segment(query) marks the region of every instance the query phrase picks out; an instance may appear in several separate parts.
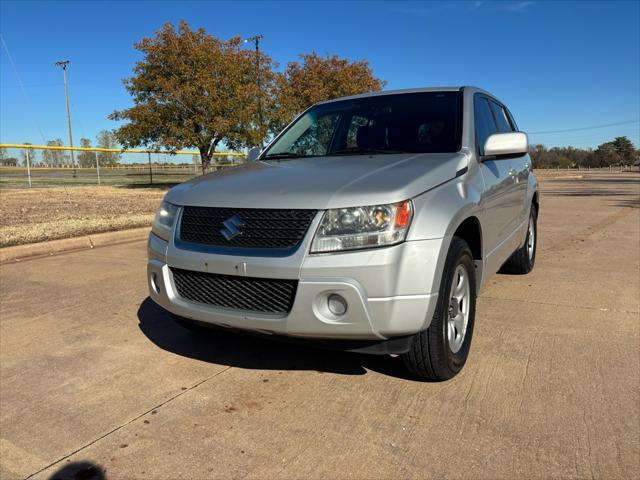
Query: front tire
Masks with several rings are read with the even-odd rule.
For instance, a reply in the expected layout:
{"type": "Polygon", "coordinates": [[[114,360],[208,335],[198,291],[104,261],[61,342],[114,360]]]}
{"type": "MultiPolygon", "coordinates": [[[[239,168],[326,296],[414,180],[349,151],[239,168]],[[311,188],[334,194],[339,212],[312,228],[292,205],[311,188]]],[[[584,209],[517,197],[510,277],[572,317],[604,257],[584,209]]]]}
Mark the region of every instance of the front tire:
{"type": "Polygon", "coordinates": [[[435,312],[429,328],[416,334],[409,352],[402,355],[406,367],[414,374],[427,379],[437,381],[448,380],[460,372],[466,362],[469,353],[474,326],[476,299],[476,285],[475,270],[472,253],[467,243],[459,237],[453,237],[446,259],[435,312]]]}

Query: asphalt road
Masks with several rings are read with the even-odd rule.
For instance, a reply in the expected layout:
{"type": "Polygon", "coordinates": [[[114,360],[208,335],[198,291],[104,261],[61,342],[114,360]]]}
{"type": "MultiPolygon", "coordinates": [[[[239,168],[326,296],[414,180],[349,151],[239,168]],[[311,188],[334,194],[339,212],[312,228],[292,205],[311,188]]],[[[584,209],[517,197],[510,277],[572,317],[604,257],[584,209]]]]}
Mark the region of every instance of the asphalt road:
{"type": "Polygon", "coordinates": [[[137,242],[1,266],[0,355],[0,476],[4,478],[100,478],[102,470],[108,478],[506,478],[640,478],[640,176],[630,174],[543,181],[538,259],[534,272],[527,276],[496,275],[480,296],[471,356],[462,374],[446,383],[425,383],[407,376],[399,358],[336,353],[223,333],[200,339],[178,327],[146,298],[145,244],[137,242]]]}

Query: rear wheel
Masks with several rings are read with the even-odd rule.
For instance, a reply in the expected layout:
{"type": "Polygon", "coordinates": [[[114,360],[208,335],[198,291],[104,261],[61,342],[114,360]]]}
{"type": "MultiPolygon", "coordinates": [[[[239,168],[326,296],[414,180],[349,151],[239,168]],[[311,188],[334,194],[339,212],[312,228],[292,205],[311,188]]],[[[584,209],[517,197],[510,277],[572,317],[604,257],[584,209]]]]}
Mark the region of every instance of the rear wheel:
{"type": "Polygon", "coordinates": [[[532,204],[530,215],[527,235],[523,246],[514,252],[501,269],[501,273],[520,274],[527,274],[534,268],[537,248],[537,208],[532,204]]]}
{"type": "Polygon", "coordinates": [[[462,369],[468,356],[473,332],[476,300],[476,287],[475,270],[472,253],[466,242],[460,238],[454,237],[447,255],[435,313],[428,329],[415,334],[410,351],[402,355],[405,365],[413,373],[424,378],[440,381],[452,378],[462,369]]]}

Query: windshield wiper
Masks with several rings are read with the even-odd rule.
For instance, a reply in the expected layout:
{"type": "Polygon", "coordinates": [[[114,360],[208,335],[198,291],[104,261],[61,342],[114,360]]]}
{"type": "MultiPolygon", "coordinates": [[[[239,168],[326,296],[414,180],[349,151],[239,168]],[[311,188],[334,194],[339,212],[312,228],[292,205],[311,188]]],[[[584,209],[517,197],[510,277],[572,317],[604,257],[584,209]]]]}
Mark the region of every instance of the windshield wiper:
{"type": "Polygon", "coordinates": [[[390,154],[407,153],[399,150],[381,149],[367,148],[356,147],[348,148],[335,151],[330,153],[330,155],[353,155],[376,154],[390,154]]]}
{"type": "Polygon", "coordinates": [[[303,158],[314,157],[318,155],[311,155],[301,154],[290,152],[280,152],[282,153],[267,154],[264,158],[265,160],[270,159],[278,159],[299,158],[303,158]]]}

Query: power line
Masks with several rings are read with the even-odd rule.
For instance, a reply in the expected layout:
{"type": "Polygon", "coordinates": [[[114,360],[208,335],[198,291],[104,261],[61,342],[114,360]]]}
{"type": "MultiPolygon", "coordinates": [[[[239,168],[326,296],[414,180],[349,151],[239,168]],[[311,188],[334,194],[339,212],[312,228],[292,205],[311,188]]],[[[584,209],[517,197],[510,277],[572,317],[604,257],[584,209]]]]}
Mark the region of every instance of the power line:
{"type": "MultiPolygon", "coordinates": [[[[567,132],[560,132],[556,134],[548,134],[548,138],[572,138],[576,137],[585,138],[600,138],[604,136],[608,136],[613,134],[618,135],[631,135],[636,136],[640,134],[640,130],[632,124],[595,130],[582,130],[567,132]]],[[[547,134],[533,134],[538,137],[547,134]]],[[[530,135],[529,132],[525,132],[530,135]]]]}
{"type": "Polygon", "coordinates": [[[46,143],[45,137],[41,128],[37,120],[33,115],[33,111],[31,102],[20,76],[17,68],[2,34],[0,34],[0,40],[3,46],[17,78],[23,95],[28,107],[31,112],[32,116],[32,120],[39,132],[44,143],[46,143]]]}
{"type": "Polygon", "coordinates": [[[560,130],[541,131],[535,132],[526,132],[530,135],[537,134],[549,134],[570,132],[597,129],[623,125],[630,124],[639,123],[640,120],[632,120],[628,121],[618,122],[593,126],[573,128],[560,130]]]}

